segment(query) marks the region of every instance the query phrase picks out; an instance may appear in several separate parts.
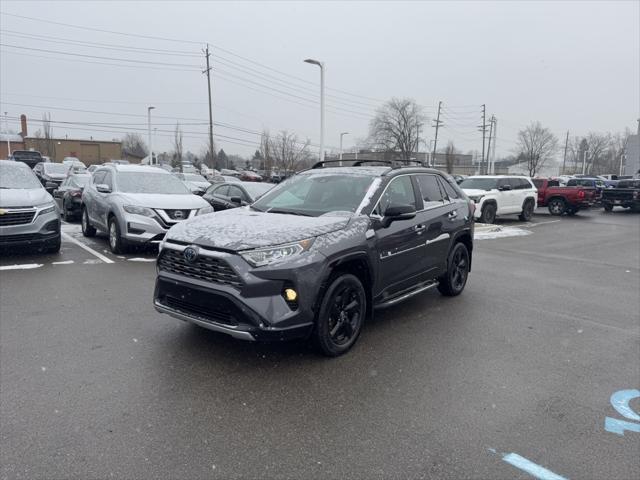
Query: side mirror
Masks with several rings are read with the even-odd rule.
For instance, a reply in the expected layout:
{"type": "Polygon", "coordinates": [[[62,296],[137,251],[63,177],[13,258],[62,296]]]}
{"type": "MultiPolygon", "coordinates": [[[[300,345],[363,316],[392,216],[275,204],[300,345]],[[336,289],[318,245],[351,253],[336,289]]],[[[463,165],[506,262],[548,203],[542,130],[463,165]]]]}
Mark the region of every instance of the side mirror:
{"type": "Polygon", "coordinates": [[[231,204],[232,203],[240,205],[242,204],[242,200],[241,197],[233,196],[235,197],[230,197],[231,204]]]}
{"type": "Polygon", "coordinates": [[[416,215],[416,211],[414,206],[408,205],[391,205],[386,209],[385,214],[382,220],[382,226],[386,228],[395,221],[413,219],[416,215]]]}
{"type": "Polygon", "coordinates": [[[45,185],[45,189],[50,193],[51,193],[58,188],[58,184],[54,182],[46,182],[45,185]]]}
{"type": "Polygon", "coordinates": [[[97,184],[96,186],[96,190],[101,193],[111,193],[111,189],[108,185],[104,184],[97,184]]]}
{"type": "Polygon", "coordinates": [[[499,191],[510,191],[512,190],[512,186],[510,185],[504,185],[499,188],[499,191]]]}

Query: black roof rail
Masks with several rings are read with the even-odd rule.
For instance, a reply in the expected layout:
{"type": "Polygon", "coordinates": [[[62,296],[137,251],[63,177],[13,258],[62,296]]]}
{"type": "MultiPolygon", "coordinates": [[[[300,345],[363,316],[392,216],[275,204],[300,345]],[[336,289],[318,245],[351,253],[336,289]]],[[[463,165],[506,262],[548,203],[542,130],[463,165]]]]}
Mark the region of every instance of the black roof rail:
{"type": "Polygon", "coordinates": [[[324,165],[330,163],[332,164],[339,163],[355,162],[345,166],[353,167],[362,166],[365,164],[377,163],[378,164],[383,164],[383,166],[393,166],[393,162],[389,160],[363,159],[342,159],[344,160],[336,159],[332,159],[330,160],[324,160],[316,163],[310,168],[313,169],[324,168],[328,165],[324,165]]]}

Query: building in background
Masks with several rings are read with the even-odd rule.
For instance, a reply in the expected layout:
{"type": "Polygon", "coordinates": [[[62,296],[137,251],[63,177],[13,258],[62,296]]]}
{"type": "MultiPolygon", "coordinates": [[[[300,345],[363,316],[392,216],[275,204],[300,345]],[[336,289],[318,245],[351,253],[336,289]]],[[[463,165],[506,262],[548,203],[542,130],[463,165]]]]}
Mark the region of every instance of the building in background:
{"type": "Polygon", "coordinates": [[[28,136],[27,116],[23,114],[20,118],[20,134],[0,134],[0,138],[4,140],[0,146],[0,158],[8,158],[7,151],[8,145],[11,150],[38,150],[44,155],[50,157],[52,162],[60,162],[66,157],[77,157],[87,165],[98,164],[114,159],[122,159],[122,145],[120,141],[114,140],[109,141],[105,140],[83,139],[74,139],[53,137],[48,139],[38,136],[28,136]],[[7,136],[10,141],[7,146],[7,136]]]}

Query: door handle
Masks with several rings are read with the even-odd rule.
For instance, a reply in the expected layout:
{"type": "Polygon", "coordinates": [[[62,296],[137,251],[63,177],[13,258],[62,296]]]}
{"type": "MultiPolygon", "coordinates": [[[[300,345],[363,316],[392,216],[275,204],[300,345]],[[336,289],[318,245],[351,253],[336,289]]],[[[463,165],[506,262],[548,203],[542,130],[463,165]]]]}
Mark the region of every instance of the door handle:
{"type": "Polygon", "coordinates": [[[457,211],[453,211],[448,214],[448,218],[453,221],[455,219],[456,219],[458,214],[457,211]]]}
{"type": "Polygon", "coordinates": [[[414,226],[414,231],[419,235],[420,235],[426,230],[426,226],[422,224],[417,224],[419,225],[414,226]]]}

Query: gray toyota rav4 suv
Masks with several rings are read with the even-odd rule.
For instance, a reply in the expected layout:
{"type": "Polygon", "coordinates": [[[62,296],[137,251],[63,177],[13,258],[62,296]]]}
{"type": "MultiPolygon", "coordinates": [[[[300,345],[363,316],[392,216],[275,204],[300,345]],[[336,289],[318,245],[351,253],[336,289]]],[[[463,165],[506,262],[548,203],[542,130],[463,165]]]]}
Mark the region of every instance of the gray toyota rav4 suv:
{"type": "Polygon", "coordinates": [[[374,166],[362,161],[348,167],[330,167],[330,162],[322,162],[280,184],[249,206],[196,217],[178,224],[170,229],[160,246],[154,304],[157,311],[244,340],[280,340],[310,337],[324,354],[334,356],[344,353],[355,343],[365,320],[376,309],[390,306],[433,287],[449,297],[463,292],[471,265],[473,245],[473,204],[450,178],[435,170],[419,167],[374,166]]]}

